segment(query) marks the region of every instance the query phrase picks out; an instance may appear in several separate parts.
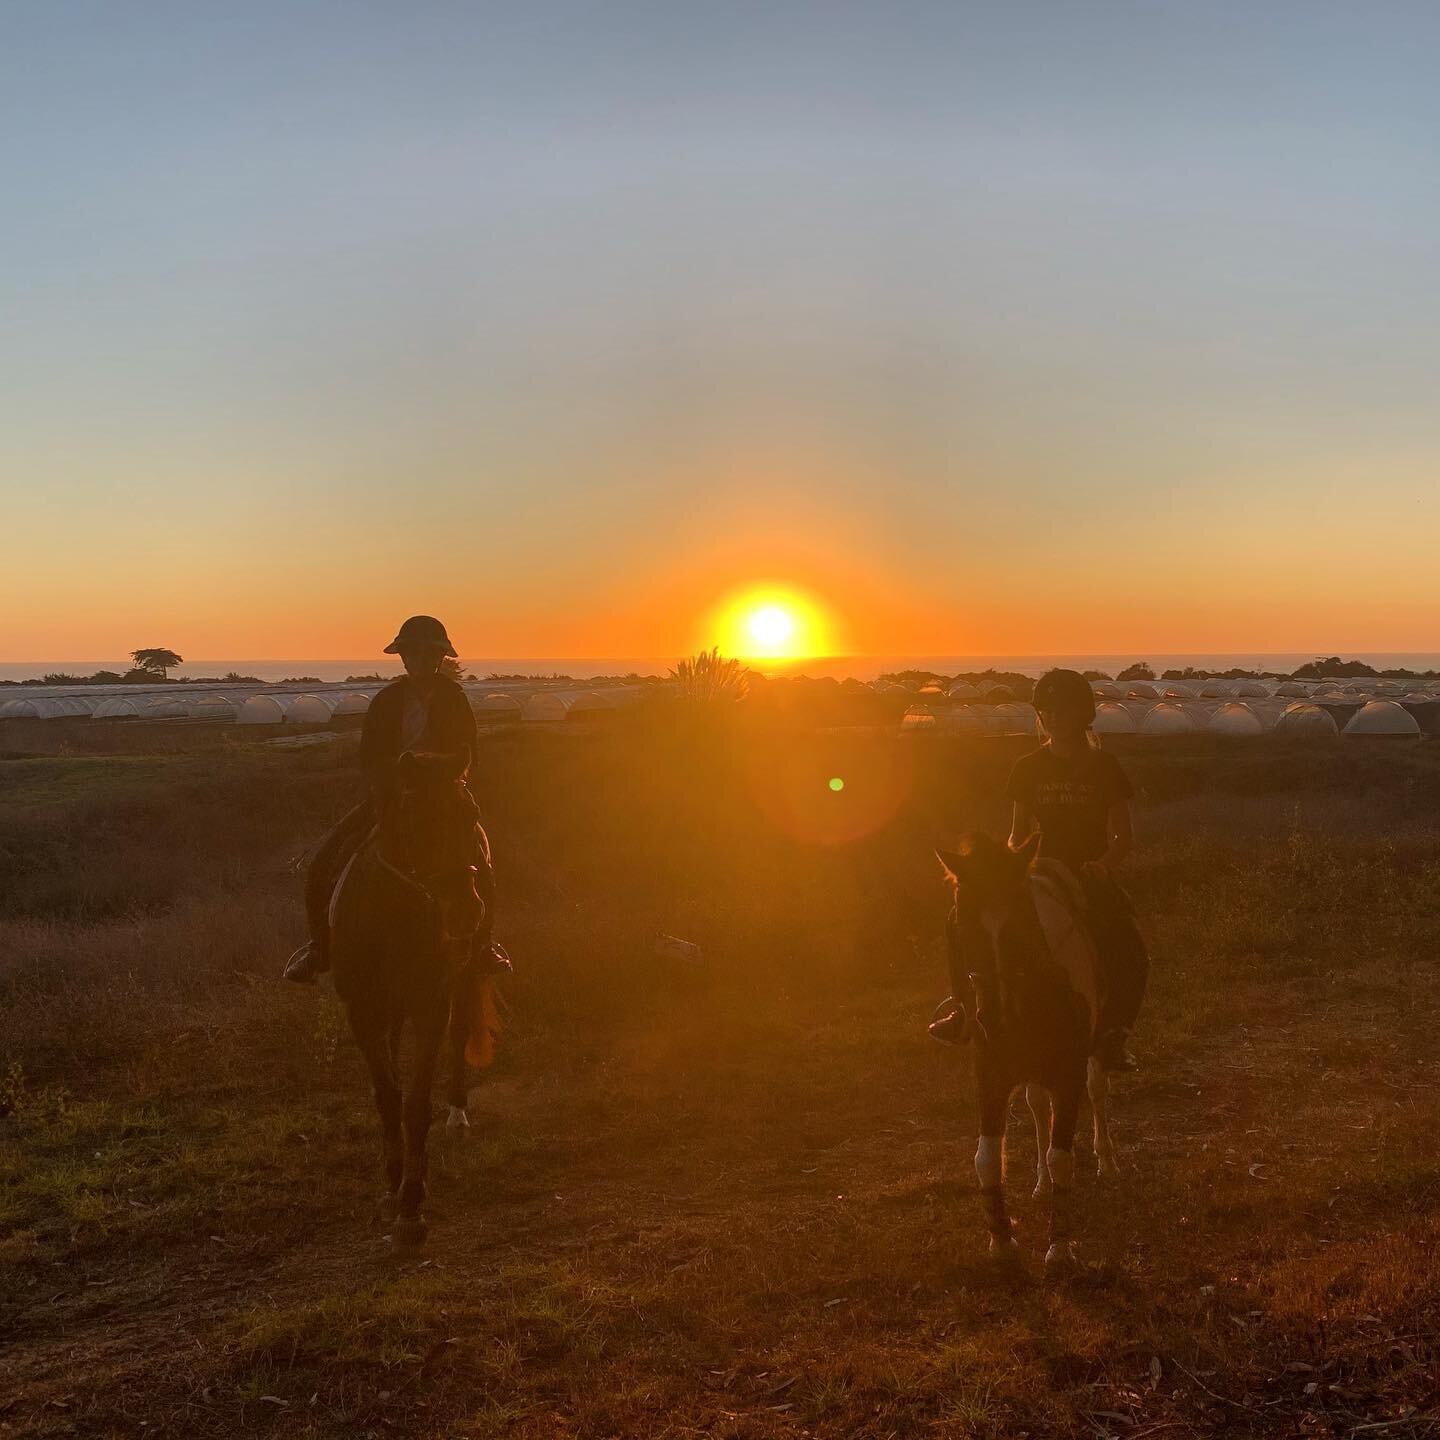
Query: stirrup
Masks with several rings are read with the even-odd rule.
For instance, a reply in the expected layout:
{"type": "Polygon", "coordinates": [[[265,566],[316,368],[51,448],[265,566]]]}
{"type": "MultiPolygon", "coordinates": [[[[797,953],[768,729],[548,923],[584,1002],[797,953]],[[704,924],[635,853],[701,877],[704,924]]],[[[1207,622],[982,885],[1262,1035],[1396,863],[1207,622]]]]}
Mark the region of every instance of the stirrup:
{"type": "Polygon", "coordinates": [[[475,959],[482,975],[513,974],[513,965],[507,951],[502,945],[492,942],[476,953],[475,959]]]}
{"type": "Polygon", "coordinates": [[[319,973],[314,963],[318,957],[316,953],[316,947],[313,941],[308,941],[292,953],[287,961],[283,971],[283,978],[299,984],[315,984],[319,973]]]}

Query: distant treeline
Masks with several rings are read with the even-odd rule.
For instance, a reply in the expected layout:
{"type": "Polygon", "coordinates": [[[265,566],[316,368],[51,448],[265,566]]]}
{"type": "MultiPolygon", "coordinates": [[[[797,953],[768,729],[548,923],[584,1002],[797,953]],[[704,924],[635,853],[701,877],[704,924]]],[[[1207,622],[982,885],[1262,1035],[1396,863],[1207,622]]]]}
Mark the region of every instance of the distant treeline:
{"type": "MultiPolygon", "coordinates": [[[[0,680],[0,685],[11,686],[110,685],[137,684],[207,685],[245,683],[261,685],[268,683],[257,677],[231,672],[219,677],[201,677],[173,678],[161,675],[150,669],[135,668],[123,673],[103,669],[88,676],[59,672],[18,680],[0,680]]],[[[321,683],[308,676],[307,683],[321,683]]]]}
{"type": "MultiPolygon", "coordinates": [[[[1086,679],[1093,681],[1224,680],[1315,680],[1337,678],[1430,679],[1440,675],[1438,670],[1377,669],[1360,660],[1345,660],[1333,656],[1306,663],[1291,672],[1240,668],[1212,669],[1189,667],[1168,669],[1159,674],[1145,662],[1138,661],[1114,674],[1092,669],[1083,672],[1086,679]]],[[[915,689],[931,683],[944,687],[957,681],[965,681],[984,693],[989,688],[1000,684],[1014,692],[1017,698],[1028,699],[1033,690],[1034,680],[1028,676],[994,670],[946,675],[924,670],[906,670],[881,674],[879,681],[899,684],[915,689]]]]}

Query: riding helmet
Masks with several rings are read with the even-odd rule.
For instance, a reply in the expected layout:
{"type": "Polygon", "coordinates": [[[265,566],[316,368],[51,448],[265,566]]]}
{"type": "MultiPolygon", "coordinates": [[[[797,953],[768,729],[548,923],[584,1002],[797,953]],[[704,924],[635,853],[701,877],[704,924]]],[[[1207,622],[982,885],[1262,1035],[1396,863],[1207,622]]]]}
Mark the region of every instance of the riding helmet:
{"type": "Polygon", "coordinates": [[[384,650],[384,654],[395,654],[407,648],[432,647],[441,649],[445,655],[454,658],[457,654],[442,623],[432,616],[417,615],[409,618],[404,622],[394,640],[384,650]]]}
{"type": "Polygon", "coordinates": [[[1042,676],[1035,685],[1032,702],[1037,710],[1052,710],[1058,706],[1067,706],[1084,718],[1087,725],[1094,721],[1096,711],[1093,692],[1089,682],[1078,672],[1067,669],[1052,669],[1042,676]]]}

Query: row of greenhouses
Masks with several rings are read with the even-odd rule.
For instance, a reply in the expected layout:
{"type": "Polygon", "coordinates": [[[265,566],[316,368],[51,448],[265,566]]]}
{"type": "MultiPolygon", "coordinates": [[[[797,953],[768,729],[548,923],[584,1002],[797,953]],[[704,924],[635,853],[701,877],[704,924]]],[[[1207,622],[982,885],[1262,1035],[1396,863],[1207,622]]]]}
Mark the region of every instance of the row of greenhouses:
{"type": "MultiPolygon", "coordinates": [[[[1298,700],[1279,696],[1242,700],[1163,699],[1099,700],[1093,729],[1100,735],[1172,736],[1205,733],[1236,737],[1261,736],[1270,733],[1297,736],[1384,736],[1417,738],[1440,735],[1440,694],[1425,694],[1413,699],[1359,698],[1298,700]]],[[[1018,702],[941,704],[919,700],[905,713],[901,729],[959,735],[1029,735],[1039,733],[1038,715],[1031,706],[1018,702]]]]}
{"type": "MultiPolygon", "coordinates": [[[[0,719],[56,719],[77,718],[205,722],[250,725],[321,725],[366,712],[382,685],[343,685],[290,688],[244,686],[192,687],[188,686],[112,687],[26,687],[23,693],[0,700],[0,719]]],[[[480,724],[515,722],[552,723],[603,717],[637,702],[646,692],[645,687],[633,686],[588,689],[523,687],[510,689],[467,686],[472,708],[480,724]]]]}

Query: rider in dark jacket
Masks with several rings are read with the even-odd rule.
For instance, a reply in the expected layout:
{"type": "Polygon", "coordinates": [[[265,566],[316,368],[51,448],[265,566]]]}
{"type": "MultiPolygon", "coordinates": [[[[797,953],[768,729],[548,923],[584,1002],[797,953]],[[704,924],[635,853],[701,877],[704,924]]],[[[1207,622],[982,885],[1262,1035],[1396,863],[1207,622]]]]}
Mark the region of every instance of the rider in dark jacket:
{"type": "MultiPolygon", "coordinates": [[[[407,751],[438,753],[475,752],[477,726],[466,693],[455,681],[439,673],[443,659],[457,655],[441,622],[427,615],[408,618],[385,654],[399,654],[407,673],[376,695],[365,717],[359,754],[365,793],[359,803],[346,813],[319,844],[306,873],[305,899],[310,940],[290,957],[284,971],[286,978],[308,984],[329,967],[329,908],[333,891],[346,865],[373,828],[394,787],[396,760],[407,751]]],[[[477,888],[488,907],[493,904],[493,878],[483,856],[477,853],[477,888]]]]}

